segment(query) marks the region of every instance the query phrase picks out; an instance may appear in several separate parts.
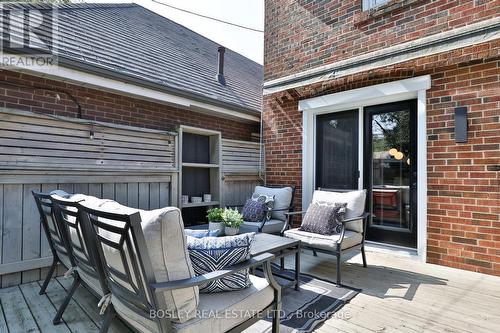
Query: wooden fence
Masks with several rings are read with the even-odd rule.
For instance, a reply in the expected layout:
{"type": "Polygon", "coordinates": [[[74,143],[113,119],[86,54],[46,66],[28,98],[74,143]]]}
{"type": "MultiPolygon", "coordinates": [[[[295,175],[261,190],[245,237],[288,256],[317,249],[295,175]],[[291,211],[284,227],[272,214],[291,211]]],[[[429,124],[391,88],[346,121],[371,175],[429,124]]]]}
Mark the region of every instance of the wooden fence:
{"type": "Polygon", "coordinates": [[[256,185],[261,185],[264,181],[264,173],[263,152],[259,143],[224,139],[222,141],[222,181],[223,205],[227,206],[244,204],[246,200],[251,196],[256,185]]]}
{"type": "MultiPolygon", "coordinates": [[[[70,119],[62,119],[25,112],[0,108],[0,288],[43,279],[52,260],[45,235],[41,228],[35,203],[31,194],[32,190],[46,192],[56,189],[61,189],[71,193],[82,193],[115,200],[132,208],[153,209],[170,205],[177,206],[178,188],[177,136],[172,133],[70,119]]],[[[263,167],[259,143],[223,139],[221,143],[222,155],[221,176],[222,206],[229,206],[243,203],[252,193],[255,185],[263,183],[263,167]]]]}
{"type": "Polygon", "coordinates": [[[0,114],[0,286],[5,287],[38,280],[44,277],[52,259],[45,235],[40,225],[38,213],[31,190],[47,192],[58,188],[70,193],[82,193],[104,198],[109,198],[134,208],[151,209],[177,204],[177,176],[175,160],[176,137],[170,133],[98,123],[93,124],[82,121],[61,119],[24,112],[1,109],[0,114]]]}

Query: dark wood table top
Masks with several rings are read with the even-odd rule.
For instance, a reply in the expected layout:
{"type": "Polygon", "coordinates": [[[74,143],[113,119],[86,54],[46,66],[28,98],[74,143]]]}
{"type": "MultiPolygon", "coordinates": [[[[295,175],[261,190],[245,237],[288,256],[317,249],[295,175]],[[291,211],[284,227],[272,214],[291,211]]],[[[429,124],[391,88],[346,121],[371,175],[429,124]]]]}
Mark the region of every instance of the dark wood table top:
{"type": "Polygon", "coordinates": [[[257,233],[252,243],[251,248],[251,255],[254,256],[264,253],[274,253],[278,251],[298,246],[300,242],[299,240],[263,233],[257,233]]]}

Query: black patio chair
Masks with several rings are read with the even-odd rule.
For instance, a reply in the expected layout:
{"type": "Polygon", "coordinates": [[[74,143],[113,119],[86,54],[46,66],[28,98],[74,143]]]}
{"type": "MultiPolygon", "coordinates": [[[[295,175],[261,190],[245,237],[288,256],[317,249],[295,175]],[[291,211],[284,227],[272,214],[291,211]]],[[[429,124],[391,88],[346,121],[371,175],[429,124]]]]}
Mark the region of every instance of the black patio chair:
{"type": "Polygon", "coordinates": [[[72,267],[74,267],[74,263],[70,255],[68,248],[66,236],[64,230],[55,218],[54,213],[51,195],[48,193],[43,193],[32,191],[40,216],[40,222],[45,233],[52,254],[53,260],[48,272],[45,278],[39,293],[40,295],[44,294],[58,264],[60,263],[68,270],[72,267]]]}
{"type": "MultiPolygon", "coordinates": [[[[247,260],[241,263],[225,269],[190,278],[167,282],[157,282],[143,231],[141,227],[141,216],[139,212],[125,213],[101,211],[88,206],[82,201],[79,205],[82,219],[88,219],[96,236],[97,250],[103,264],[104,273],[113,299],[108,306],[101,332],[106,332],[113,318],[117,316],[130,325],[140,322],[144,331],[167,332],[175,332],[179,329],[169,316],[151,316],[151,313],[158,313],[168,308],[164,292],[171,291],[198,286],[248,268],[263,266],[264,274],[274,293],[273,301],[266,307],[260,310],[251,317],[230,330],[230,332],[240,332],[259,320],[262,315],[268,314],[273,316],[273,332],[279,332],[279,312],[281,304],[281,288],[273,278],[271,270],[271,262],[274,256],[270,254],[264,254],[247,260]],[[120,303],[120,308],[115,308],[114,302],[120,303]],[[145,329],[152,326],[154,329],[145,329]]],[[[190,323],[194,319],[182,324],[190,323]]],[[[239,293],[233,291],[229,293],[239,293]]]]}
{"type": "MultiPolygon", "coordinates": [[[[63,228],[68,244],[72,261],[75,264],[76,270],[73,275],[74,279],[73,283],[67,294],[63,303],[67,306],[78,286],[82,285],[92,294],[96,297],[101,298],[109,292],[101,262],[97,252],[97,245],[94,233],[91,226],[86,219],[81,219],[78,209],[78,202],[84,201],[87,196],[82,196],[79,201],[52,196],[53,205],[55,218],[63,228]]],[[[65,309],[61,307],[53,320],[53,324],[59,324],[65,309]]]]}
{"type": "MultiPolygon", "coordinates": [[[[333,254],[336,258],[336,266],[337,270],[336,275],[337,284],[341,285],[341,261],[342,255],[348,251],[357,250],[361,251],[363,264],[363,267],[367,267],[365,251],[365,240],[367,219],[370,215],[365,212],[365,196],[361,204],[355,209],[361,214],[346,218],[337,221],[340,227],[339,233],[332,235],[323,235],[306,232],[296,228],[285,231],[284,236],[295,239],[300,240],[302,249],[311,249],[315,257],[318,253],[333,254]],[[353,229],[353,223],[358,223],[353,229]],[[362,221],[360,226],[359,221],[362,221]]],[[[346,193],[352,190],[348,190],[326,189],[318,188],[318,191],[323,191],[335,193],[346,193]]],[[[303,217],[306,211],[285,213],[290,217],[299,216],[303,217]]],[[[340,203],[343,201],[336,201],[340,203]]]]}

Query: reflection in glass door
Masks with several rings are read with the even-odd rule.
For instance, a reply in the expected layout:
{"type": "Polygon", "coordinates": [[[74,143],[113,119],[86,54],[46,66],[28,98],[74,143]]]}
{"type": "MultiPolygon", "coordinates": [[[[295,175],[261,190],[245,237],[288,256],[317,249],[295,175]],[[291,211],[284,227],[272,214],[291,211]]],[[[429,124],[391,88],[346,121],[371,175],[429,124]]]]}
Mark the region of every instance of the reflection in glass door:
{"type": "Polygon", "coordinates": [[[365,150],[366,154],[365,165],[365,187],[368,191],[368,207],[371,214],[367,230],[367,239],[397,245],[415,248],[417,227],[416,218],[416,100],[374,106],[365,108],[365,150]]]}

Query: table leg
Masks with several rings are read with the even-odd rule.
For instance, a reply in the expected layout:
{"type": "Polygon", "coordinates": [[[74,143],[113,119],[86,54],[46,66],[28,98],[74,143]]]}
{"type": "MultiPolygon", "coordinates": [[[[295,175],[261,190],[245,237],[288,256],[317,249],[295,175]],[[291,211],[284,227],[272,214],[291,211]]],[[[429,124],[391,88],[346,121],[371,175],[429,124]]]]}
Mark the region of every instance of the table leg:
{"type": "Polygon", "coordinates": [[[280,269],[283,271],[285,268],[285,259],[286,258],[282,257],[280,259],[280,269]]]}
{"type": "Polygon", "coordinates": [[[300,249],[300,245],[297,246],[297,251],[295,255],[295,290],[299,290],[300,278],[300,254],[301,250],[300,249]]]}

